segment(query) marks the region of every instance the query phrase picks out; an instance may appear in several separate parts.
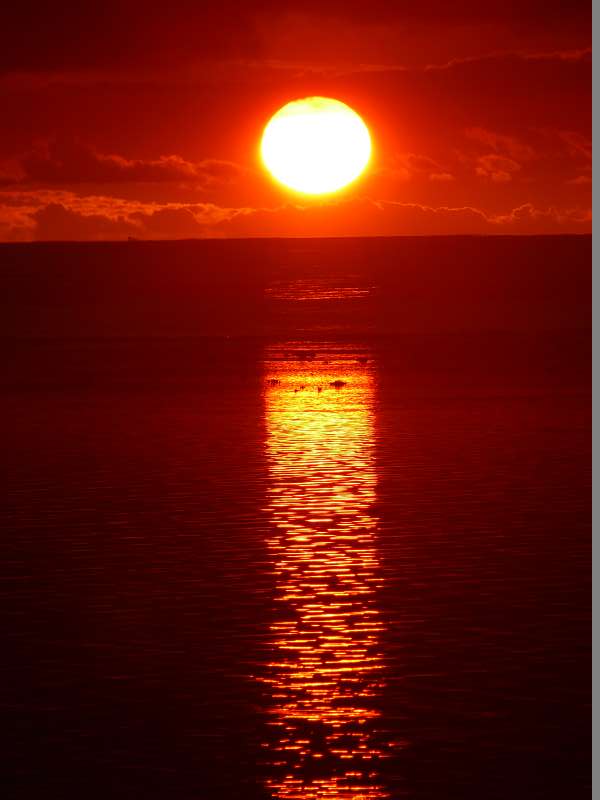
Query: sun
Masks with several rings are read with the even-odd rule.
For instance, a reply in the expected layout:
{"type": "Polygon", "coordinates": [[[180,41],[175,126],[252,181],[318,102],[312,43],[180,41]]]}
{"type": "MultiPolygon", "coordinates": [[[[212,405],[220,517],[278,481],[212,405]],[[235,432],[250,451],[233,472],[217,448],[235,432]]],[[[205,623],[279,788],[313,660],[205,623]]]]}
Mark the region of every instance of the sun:
{"type": "Polygon", "coordinates": [[[264,165],[276,180],[291,189],[305,194],[318,195],[330,193],[340,190],[356,179],[365,169],[371,157],[371,138],[367,127],[359,115],[346,104],[336,99],[315,96],[293,101],[280,108],[266,125],[261,142],[261,154],[264,165]]]}

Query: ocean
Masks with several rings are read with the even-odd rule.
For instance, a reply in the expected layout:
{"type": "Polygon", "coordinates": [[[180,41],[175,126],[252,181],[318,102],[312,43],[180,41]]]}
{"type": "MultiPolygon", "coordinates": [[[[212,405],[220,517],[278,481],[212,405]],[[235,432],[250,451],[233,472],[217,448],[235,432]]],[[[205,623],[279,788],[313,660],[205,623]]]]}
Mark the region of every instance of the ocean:
{"type": "Polygon", "coordinates": [[[587,237],[426,237],[386,239],[322,239],[0,245],[2,436],[5,469],[0,568],[3,645],[0,666],[3,793],[6,798],[172,798],[176,800],[322,800],[572,798],[588,796],[590,784],[591,477],[591,239],[587,237]]]}

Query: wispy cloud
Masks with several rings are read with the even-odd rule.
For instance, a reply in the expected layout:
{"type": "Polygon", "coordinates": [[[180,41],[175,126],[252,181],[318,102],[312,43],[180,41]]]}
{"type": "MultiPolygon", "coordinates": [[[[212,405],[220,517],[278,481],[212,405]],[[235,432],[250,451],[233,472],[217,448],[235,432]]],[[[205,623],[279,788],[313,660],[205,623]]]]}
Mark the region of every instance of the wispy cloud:
{"type": "Polygon", "coordinates": [[[566,146],[571,155],[581,157],[588,161],[592,161],[592,142],[590,138],[585,136],[578,132],[565,130],[558,132],[558,136],[566,146]]]}
{"type": "Polygon", "coordinates": [[[504,51],[500,50],[481,55],[468,56],[452,59],[446,62],[428,64],[424,67],[425,71],[431,71],[446,70],[471,64],[475,64],[487,61],[500,61],[504,60],[521,61],[546,61],[577,62],[591,59],[592,48],[571,49],[546,51],[504,51]]]}
{"type": "Polygon", "coordinates": [[[495,154],[488,154],[490,155],[480,156],[476,159],[476,174],[482,177],[488,178],[495,182],[501,183],[510,181],[515,173],[521,169],[521,165],[512,159],[507,157],[495,154]]]}
{"type": "Polygon", "coordinates": [[[434,181],[454,181],[454,176],[448,167],[441,164],[436,160],[426,155],[408,152],[394,154],[383,167],[379,169],[378,174],[383,176],[400,180],[408,180],[419,177],[434,181]]]}
{"type": "Polygon", "coordinates": [[[494,153],[503,155],[519,161],[528,160],[535,157],[535,150],[527,143],[517,137],[494,131],[480,127],[474,127],[466,129],[465,133],[468,138],[476,142],[483,144],[492,149],[494,153]]]}
{"type": "Polygon", "coordinates": [[[247,68],[278,71],[288,71],[300,75],[307,73],[316,73],[340,76],[359,73],[430,72],[448,71],[465,67],[480,65],[487,62],[556,62],[571,63],[591,61],[592,48],[584,48],[544,51],[510,50],[495,50],[488,53],[468,55],[438,62],[430,62],[425,64],[389,62],[375,63],[350,61],[346,63],[338,61],[334,64],[327,61],[274,59],[260,59],[228,62],[230,68],[247,68]]]}
{"type": "Polygon", "coordinates": [[[155,159],[129,159],[117,154],[105,154],[77,141],[52,141],[40,145],[0,168],[0,185],[30,184],[39,185],[68,185],[88,183],[97,184],[181,182],[205,186],[216,183],[231,182],[241,176],[245,169],[230,161],[208,159],[198,162],[191,162],[178,155],[162,155],[155,159]]]}
{"type": "MultiPolygon", "coordinates": [[[[592,47],[551,50],[495,50],[488,53],[468,55],[426,64],[390,62],[383,63],[336,59],[335,63],[311,59],[301,60],[290,58],[250,58],[236,59],[211,57],[211,73],[221,79],[249,72],[288,72],[298,76],[311,73],[335,76],[340,76],[364,73],[388,73],[399,72],[416,73],[449,71],[471,66],[476,67],[486,62],[560,62],[567,64],[582,62],[591,62],[592,47]]],[[[14,70],[0,75],[0,89],[18,90],[44,89],[54,85],[83,87],[87,86],[118,85],[140,86],[145,85],[181,85],[194,84],[201,80],[205,81],[206,64],[203,60],[200,64],[191,62],[173,69],[166,67],[157,70],[148,65],[144,68],[134,67],[126,71],[107,68],[70,70],[58,69],[40,71],[26,70],[14,70]]]]}

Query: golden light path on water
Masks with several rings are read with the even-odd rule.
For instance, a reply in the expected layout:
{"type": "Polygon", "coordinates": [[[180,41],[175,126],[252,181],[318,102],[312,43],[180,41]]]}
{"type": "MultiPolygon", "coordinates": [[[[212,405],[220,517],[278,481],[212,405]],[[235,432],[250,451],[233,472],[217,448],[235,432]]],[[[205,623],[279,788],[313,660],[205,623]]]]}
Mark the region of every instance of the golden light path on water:
{"type": "Polygon", "coordinates": [[[274,798],[314,800],[372,800],[388,797],[378,779],[378,762],[386,756],[386,746],[377,742],[378,700],[383,678],[379,639],[383,626],[376,602],[376,591],[381,582],[375,539],[377,520],[372,509],[376,496],[377,476],[374,449],[374,380],[368,360],[350,349],[322,345],[311,349],[291,343],[268,349],[265,362],[266,444],[269,467],[268,512],[272,525],[269,545],[276,581],[276,619],[270,631],[273,656],[266,678],[272,697],[271,722],[276,736],[266,745],[270,768],[269,788],[274,798]],[[341,380],[345,385],[330,385],[341,380]]]}

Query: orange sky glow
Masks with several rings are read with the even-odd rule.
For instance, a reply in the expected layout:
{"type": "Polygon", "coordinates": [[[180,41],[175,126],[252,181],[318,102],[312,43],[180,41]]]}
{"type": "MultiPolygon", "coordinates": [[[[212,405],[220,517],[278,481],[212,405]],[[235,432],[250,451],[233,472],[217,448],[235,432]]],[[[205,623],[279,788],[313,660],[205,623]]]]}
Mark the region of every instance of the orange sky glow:
{"type": "Polygon", "coordinates": [[[417,2],[224,2],[214,6],[187,1],[168,4],[107,3],[97,20],[94,12],[55,7],[44,11],[27,0],[10,9],[0,32],[0,98],[6,123],[0,127],[0,241],[142,239],[206,237],[579,233],[591,231],[591,4],[564,0],[478,3],[462,0],[451,7],[440,0],[417,2]],[[366,123],[372,138],[372,156],[366,171],[341,192],[319,197],[299,196],[271,179],[260,158],[260,142],[266,124],[277,110],[292,100],[315,95],[335,98],[352,107],[366,123]]]}

